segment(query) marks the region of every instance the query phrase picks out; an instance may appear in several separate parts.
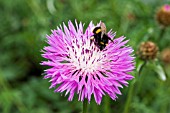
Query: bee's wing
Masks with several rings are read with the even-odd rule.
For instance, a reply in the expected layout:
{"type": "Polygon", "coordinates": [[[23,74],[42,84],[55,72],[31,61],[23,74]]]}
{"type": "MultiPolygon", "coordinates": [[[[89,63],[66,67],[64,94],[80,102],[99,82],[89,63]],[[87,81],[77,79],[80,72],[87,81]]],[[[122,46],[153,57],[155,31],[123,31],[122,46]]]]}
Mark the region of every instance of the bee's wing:
{"type": "Polygon", "coordinates": [[[106,26],[102,21],[100,25],[101,28],[101,32],[106,34],[106,26]]]}

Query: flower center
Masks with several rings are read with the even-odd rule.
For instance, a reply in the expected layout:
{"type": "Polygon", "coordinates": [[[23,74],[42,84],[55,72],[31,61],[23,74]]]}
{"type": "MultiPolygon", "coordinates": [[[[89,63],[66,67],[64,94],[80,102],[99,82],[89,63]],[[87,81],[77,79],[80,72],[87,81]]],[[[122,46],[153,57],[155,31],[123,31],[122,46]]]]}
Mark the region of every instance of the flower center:
{"type": "Polygon", "coordinates": [[[90,44],[90,40],[83,41],[83,39],[73,39],[72,42],[72,47],[69,48],[69,53],[71,61],[76,68],[76,70],[82,70],[84,72],[93,72],[93,71],[98,69],[100,66],[100,69],[103,62],[103,60],[106,55],[104,55],[102,51],[100,51],[98,47],[97,47],[93,44],[94,43],[90,44]]]}

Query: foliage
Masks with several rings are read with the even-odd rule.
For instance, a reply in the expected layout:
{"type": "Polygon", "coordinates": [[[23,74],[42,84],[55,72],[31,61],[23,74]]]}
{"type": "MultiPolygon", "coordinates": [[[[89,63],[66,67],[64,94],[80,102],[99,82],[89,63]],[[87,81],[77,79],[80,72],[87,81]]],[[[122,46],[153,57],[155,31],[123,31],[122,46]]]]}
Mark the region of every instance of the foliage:
{"type": "MultiPolygon", "coordinates": [[[[76,0],[2,0],[0,2],[0,78],[0,112],[5,113],[56,113],[80,113],[82,108],[82,103],[77,101],[77,97],[76,96],[72,102],[68,102],[64,94],[55,93],[51,90],[48,89],[49,85],[48,80],[43,80],[42,72],[45,68],[38,64],[44,59],[41,56],[41,50],[45,44],[45,36],[50,33],[50,29],[54,29],[63,22],[67,23],[68,20],[74,21],[75,19],[86,23],[86,27],[92,19],[95,24],[101,20],[106,24],[107,28],[117,32],[117,36],[125,35],[130,40],[128,44],[132,46],[135,50],[134,55],[139,45],[142,41],[150,40],[154,41],[159,47],[159,51],[162,51],[164,48],[169,47],[170,39],[170,28],[166,28],[164,35],[160,38],[161,29],[155,19],[155,15],[158,8],[164,4],[169,3],[168,0],[104,0],[106,1],[98,0],[86,0],[84,1],[76,0]]],[[[170,97],[169,99],[170,89],[168,86],[170,85],[170,71],[169,73],[170,66],[165,65],[158,59],[159,66],[162,65],[167,77],[167,81],[162,81],[158,76],[159,72],[154,71],[152,64],[145,65],[139,77],[136,70],[133,74],[136,78],[129,84],[133,84],[134,89],[132,93],[132,98],[129,105],[129,113],[170,113],[170,97]]],[[[122,113],[125,107],[130,87],[122,89],[122,93],[117,101],[113,101],[106,96],[104,98],[100,107],[93,102],[89,104],[89,113],[122,113]]],[[[137,55],[136,62],[139,63],[137,55]]]]}

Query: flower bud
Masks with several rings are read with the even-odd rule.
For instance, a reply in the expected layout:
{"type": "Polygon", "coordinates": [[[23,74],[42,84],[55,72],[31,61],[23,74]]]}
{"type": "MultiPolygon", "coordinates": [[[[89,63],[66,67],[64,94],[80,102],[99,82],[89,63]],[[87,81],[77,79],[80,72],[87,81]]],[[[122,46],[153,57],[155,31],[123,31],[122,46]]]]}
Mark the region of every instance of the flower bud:
{"type": "Polygon", "coordinates": [[[164,49],[161,53],[161,59],[164,63],[169,64],[170,64],[170,48],[168,48],[164,49]]]}
{"type": "Polygon", "coordinates": [[[150,60],[155,59],[157,55],[158,49],[157,45],[153,42],[149,41],[145,42],[143,42],[141,43],[137,52],[137,53],[142,60],[150,60]]]}
{"type": "Polygon", "coordinates": [[[156,16],[158,23],[164,26],[169,26],[170,24],[170,5],[165,5],[161,7],[158,11],[156,16]]]}

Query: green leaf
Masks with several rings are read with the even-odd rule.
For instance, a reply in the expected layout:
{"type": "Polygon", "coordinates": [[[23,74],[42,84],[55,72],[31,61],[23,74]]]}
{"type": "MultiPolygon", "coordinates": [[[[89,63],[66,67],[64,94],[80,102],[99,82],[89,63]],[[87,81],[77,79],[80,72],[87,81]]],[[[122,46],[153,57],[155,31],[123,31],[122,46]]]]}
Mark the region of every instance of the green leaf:
{"type": "Polygon", "coordinates": [[[166,80],[166,76],[165,72],[163,68],[158,61],[157,59],[156,61],[150,62],[149,66],[156,72],[161,80],[164,81],[166,80]]]}
{"type": "Polygon", "coordinates": [[[157,74],[158,74],[160,79],[163,81],[167,80],[166,79],[166,75],[162,66],[159,64],[160,65],[156,65],[155,69],[154,67],[155,72],[157,72],[157,74]]]}

